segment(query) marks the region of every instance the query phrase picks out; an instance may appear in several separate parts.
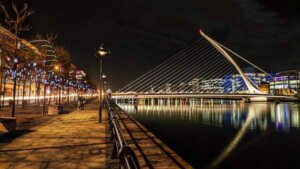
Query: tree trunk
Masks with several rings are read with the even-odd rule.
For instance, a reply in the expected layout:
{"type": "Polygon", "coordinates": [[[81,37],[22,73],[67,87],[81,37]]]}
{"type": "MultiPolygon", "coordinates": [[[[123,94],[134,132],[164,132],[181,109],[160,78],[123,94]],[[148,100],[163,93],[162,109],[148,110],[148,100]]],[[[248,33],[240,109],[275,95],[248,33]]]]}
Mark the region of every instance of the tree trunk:
{"type": "Polygon", "coordinates": [[[2,93],[3,95],[2,91],[2,87],[3,77],[3,72],[1,68],[1,72],[0,85],[0,112],[2,107],[2,106],[1,102],[2,104],[2,93]]]}
{"type": "Polygon", "coordinates": [[[52,88],[53,87],[49,86],[49,92],[50,90],[49,95],[48,105],[52,104],[51,103],[52,97],[52,88]]]}
{"type": "Polygon", "coordinates": [[[21,81],[19,78],[19,82],[17,88],[17,93],[16,106],[19,104],[20,91],[21,81]]]}
{"type": "Polygon", "coordinates": [[[6,86],[7,78],[7,77],[8,76],[4,75],[3,89],[3,96],[1,97],[3,97],[1,105],[4,106],[5,102],[6,86]]]}
{"type": "Polygon", "coordinates": [[[42,113],[43,111],[42,115],[44,116],[46,112],[46,89],[47,87],[45,83],[44,85],[44,90],[43,94],[44,92],[43,97],[43,110],[42,113]]]}
{"type": "Polygon", "coordinates": [[[57,86],[56,87],[55,91],[56,89],[55,94],[56,92],[55,97],[55,102],[57,106],[58,102],[58,92],[59,90],[57,86]]]}
{"type": "Polygon", "coordinates": [[[59,105],[61,105],[61,88],[60,86],[58,90],[59,98],[59,105]]]}
{"type": "Polygon", "coordinates": [[[30,75],[29,88],[29,93],[28,97],[29,103],[30,105],[31,99],[31,94],[32,90],[31,92],[32,88],[31,86],[32,84],[32,78],[31,80],[32,77],[30,75]]]}
{"type": "Polygon", "coordinates": [[[37,90],[38,92],[37,86],[37,82],[35,82],[35,91],[34,104],[37,105],[37,90]]]}
{"type": "Polygon", "coordinates": [[[25,108],[25,98],[24,100],[25,96],[26,92],[25,93],[26,83],[26,76],[24,76],[23,87],[22,101],[22,108],[25,108]]]}
{"type": "Polygon", "coordinates": [[[67,84],[67,102],[68,108],[70,105],[70,95],[69,84],[67,84]]]}
{"type": "Polygon", "coordinates": [[[37,105],[40,106],[40,84],[41,83],[37,82],[37,105]]]}

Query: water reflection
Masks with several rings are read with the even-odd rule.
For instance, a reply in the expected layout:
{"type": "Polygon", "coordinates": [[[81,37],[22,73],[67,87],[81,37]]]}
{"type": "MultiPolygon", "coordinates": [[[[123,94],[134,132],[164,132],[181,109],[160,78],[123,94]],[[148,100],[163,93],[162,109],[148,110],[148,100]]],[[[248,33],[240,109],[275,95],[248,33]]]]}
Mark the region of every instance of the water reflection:
{"type": "Polygon", "coordinates": [[[294,144],[300,142],[300,118],[299,103],[279,103],[281,104],[260,102],[254,103],[246,103],[241,101],[227,100],[196,99],[184,100],[176,99],[178,100],[159,99],[161,100],[145,100],[121,102],[118,103],[124,110],[133,116],[176,152],[196,168],[220,168],[225,169],[230,168],[258,168],[257,163],[250,163],[246,160],[259,161],[264,161],[264,168],[275,168],[284,164],[281,155],[283,153],[291,167],[282,166],[276,168],[296,168],[293,166],[298,166],[298,153],[300,149],[299,144],[294,144]]]}
{"type": "Polygon", "coordinates": [[[263,130],[271,129],[278,132],[289,132],[294,129],[299,130],[300,126],[300,117],[299,104],[293,103],[282,103],[278,104],[272,103],[246,103],[241,101],[219,100],[192,99],[190,100],[171,100],[162,99],[158,100],[150,100],[147,105],[145,102],[138,101],[138,103],[118,103],[122,109],[123,109],[127,112],[136,116],[164,118],[174,118],[191,121],[200,122],[203,124],[215,126],[219,127],[242,128],[251,112],[252,117],[247,126],[248,130],[263,130]]]}

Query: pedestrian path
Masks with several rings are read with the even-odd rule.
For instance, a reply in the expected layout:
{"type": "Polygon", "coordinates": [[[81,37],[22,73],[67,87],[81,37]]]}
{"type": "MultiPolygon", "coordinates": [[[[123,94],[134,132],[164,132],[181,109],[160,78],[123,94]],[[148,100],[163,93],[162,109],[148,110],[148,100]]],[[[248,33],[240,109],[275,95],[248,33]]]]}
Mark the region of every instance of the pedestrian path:
{"type": "MultiPolygon", "coordinates": [[[[14,140],[10,143],[0,147],[0,169],[33,169],[50,168],[48,169],[57,168],[75,168],[79,169],[84,168],[106,168],[107,162],[109,155],[109,150],[111,145],[107,140],[107,122],[98,123],[98,104],[96,100],[91,103],[86,105],[85,110],[80,110],[67,114],[59,116],[55,118],[43,125],[34,127],[26,134],[14,140]]],[[[104,119],[106,119],[106,113],[103,113],[104,119]]]]}

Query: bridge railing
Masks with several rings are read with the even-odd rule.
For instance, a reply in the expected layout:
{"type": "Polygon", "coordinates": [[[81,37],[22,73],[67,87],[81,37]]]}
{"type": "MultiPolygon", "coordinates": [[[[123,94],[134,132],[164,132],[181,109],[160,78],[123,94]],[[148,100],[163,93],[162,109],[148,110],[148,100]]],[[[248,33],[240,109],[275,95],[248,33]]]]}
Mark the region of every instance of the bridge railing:
{"type": "Polygon", "coordinates": [[[122,168],[129,169],[140,169],[140,167],[136,156],[134,152],[128,145],[121,132],[120,126],[118,120],[116,116],[117,113],[115,109],[115,105],[114,105],[113,101],[106,99],[106,103],[108,110],[108,114],[110,135],[110,140],[114,142],[113,152],[112,154],[112,158],[119,158],[120,167],[122,168]]]}

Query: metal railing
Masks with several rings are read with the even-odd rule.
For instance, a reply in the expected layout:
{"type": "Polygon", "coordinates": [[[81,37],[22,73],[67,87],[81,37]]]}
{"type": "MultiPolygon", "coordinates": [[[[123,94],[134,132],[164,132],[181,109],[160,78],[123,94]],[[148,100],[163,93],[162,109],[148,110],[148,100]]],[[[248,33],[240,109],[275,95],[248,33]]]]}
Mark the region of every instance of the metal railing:
{"type": "Polygon", "coordinates": [[[112,154],[112,158],[114,159],[118,158],[119,160],[120,168],[131,169],[140,169],[140,167],[136,156],[133,150],[130,148],[122,135],[120,127],[118,120],[116,116],[116,112],[114,108],[115,107],[114,103],[110,100],[106,99],[107,107],[108,111],[108,115],[110,135],[110,140],[114,142],[114,145],[112,154]]]}

